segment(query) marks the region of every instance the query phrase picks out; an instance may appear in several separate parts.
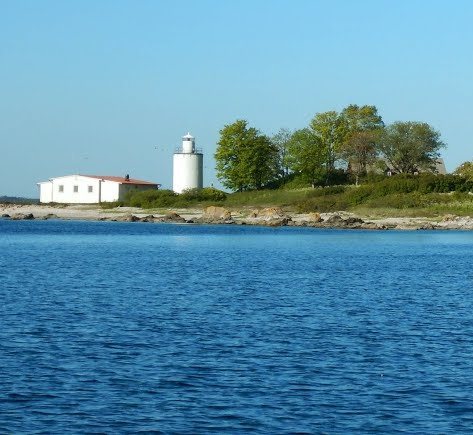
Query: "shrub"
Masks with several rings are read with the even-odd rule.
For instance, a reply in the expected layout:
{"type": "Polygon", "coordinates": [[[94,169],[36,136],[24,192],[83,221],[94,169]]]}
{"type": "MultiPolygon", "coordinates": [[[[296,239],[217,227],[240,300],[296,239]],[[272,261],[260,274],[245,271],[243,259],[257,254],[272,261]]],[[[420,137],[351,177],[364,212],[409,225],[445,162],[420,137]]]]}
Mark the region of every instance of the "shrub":
{"type": "Polygon", "coordinates": [[[296,203],[296,207],[298,211],[303,213],[318,212],[328,212],[335,211],[346,210],[349,206],[344,195],[329,195],[318,197],[305,199],[296,203]]]}
{"type": "Polygon", "coordinates": [[[223,201],[227,198],[227,193],[212,187],[207,187],[200,189],[188,189],[183,192],[179,195],[179,199],[185,202],[218,202],[223,201]]]}
{"type": "Polygon", "coordinates": [[[144,191],[131,191],[127,194],[126,199],[126,204],[133,207],[148,208],[165,207],[173,205],[175,201],[177,194],[170,190],[148,190],[144,191]]]}
{"type": "Polygon", "coordinates": [[[308,198],[313,197],[317,197],[326,196],[344,193],[347,190],[346,186],[330,186],[328,187],[317,188],[307,192],[306,195],[308,198]]]}
{"type": "Polygon", "coordinates": [[[115,201],[111,202],[104,202],[100,203],[100,207],[103,209],[110,209],[122,206],[124,205],[124,202],[122,201],[115,201]]]}
{"type": "Polygon", "coordinates": [[[225,200],[227,195],[226,193],[212,187],[199,189],[188,189],[181,194],[177,194],[171,190],[157,190],[135,191],[130,191],[126,197],[125,204],[132,207],[149,208],[176,207],[185,207],[194,204],[204,202],[220,202],[225,200]]]}
{"type": "Polygon", "coordinates": [[[311,187],[309,182],[303,177],[301,175],[295,174],[290,174],[287,179],[285,183],[280,187],[280,189],[289,190],[311,187]]]}

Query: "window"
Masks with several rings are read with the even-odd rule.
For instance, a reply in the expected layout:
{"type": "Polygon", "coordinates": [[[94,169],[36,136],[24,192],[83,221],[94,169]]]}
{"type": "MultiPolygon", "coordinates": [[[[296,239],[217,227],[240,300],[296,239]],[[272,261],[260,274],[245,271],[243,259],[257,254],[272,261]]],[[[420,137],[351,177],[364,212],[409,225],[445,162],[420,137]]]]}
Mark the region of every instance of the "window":
{"type": "Polygon", "coordinates": [[[64,185],[59,185],[58,188],[58,192],[62,193],[63,191],[64,193],[64,185]]]}
{"type": "Polygon", "coordinates": [[[91,193],[93,192],[93,186],[89,185],[88,188],[88,192],[91,193]]]}
{"type": "Polygon", "coordinates": [[[78,193],[78,185],[74,185],[73,187],[73,191],[74,193],[78,193]]]}

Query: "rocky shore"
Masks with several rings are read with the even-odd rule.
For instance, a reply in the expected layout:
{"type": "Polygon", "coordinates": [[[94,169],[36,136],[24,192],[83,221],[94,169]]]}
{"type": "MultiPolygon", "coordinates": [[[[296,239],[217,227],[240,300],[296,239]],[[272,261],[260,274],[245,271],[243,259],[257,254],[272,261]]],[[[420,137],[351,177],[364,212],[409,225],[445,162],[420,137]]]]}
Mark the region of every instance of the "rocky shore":
{"type": "Polygon", "coordinates": [[[46,205],[22,205],[0,204],[0,218],[14,220],[53,219],[82,220],[133,222],[190,224],[219,224],[254,225],[274,227],[287,226],[303,227],[357,229],[382,230],[390,229],[399,230],[418,230],[451,229],[473,230],[473,217],[463,217],[448,215],[437,218],[412,218],[406,217],[398,218],[369,218],[346,212],[300,214],[287,212],[278,207],[274,207],[255,209],[231,210],[221,207],[210,206],[203,209],[193,209],[171,210],[151,214],[142,209],[126,207],[120,207],[113,209],[103,209],[99,207],[87,205],[52,206],[46,205]]]}

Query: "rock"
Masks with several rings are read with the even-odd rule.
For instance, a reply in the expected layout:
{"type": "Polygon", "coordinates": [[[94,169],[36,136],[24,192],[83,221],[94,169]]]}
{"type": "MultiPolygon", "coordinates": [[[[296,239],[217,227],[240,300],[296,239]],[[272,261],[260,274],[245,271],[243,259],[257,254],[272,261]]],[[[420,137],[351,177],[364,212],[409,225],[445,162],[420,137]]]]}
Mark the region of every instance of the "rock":
{"type": "MultiPolygon", "coordinates": [[[[289,224],[292,220],[290,216],[289,216],[278,207],[269,207],[261,209],[256,209],[251,212],[248,217],[249,219],[244,223],[251,225],[261,225],[274,227],[279,226],[284,226],[289,224]]],[[[295,226],[295,223],[290,224],[295,226]]]]}
{"type": "Polygon", "coordinates": [[[215,223],[232,224],[236,222],[233,219],[229,210],[223,207],[211,206],[205,208],[202,217],[197,221],[204,223],[215,223]]]}
{"type": "Polygon", "coordinates": [[[57,215],[52,213],[49,213],[45,215],[41,218],[44,220],[53,219],[58,219],[58,216],[57,215]]]}
{"type": "Polygon", "coordinates": [[[262,225],[271,227],[286,226],[292,219],[288,217],[285,217],[281,218],[277,218],[265,219],[258,222],[258,223],[262,225]]]}
{"type": "Polygon", "coordinates": [[[349,218],[345,219],[345,223],[348,225],[351,225],[360,224],[364,222],[361,218],[355,217],[347,217],[349,218]]]}
{"type": "Polygon", "coordinates": [[[339,225],[344,221],[342,217],[338,214],[333,214],[326,219],[324,221],[325,224],[329,224],[333,225],[334,224],[339,225]]]}
{"type": "Polygon", "coordinates": [[[141,223],[142,222],[154,223],[155,222],[155,218],[154,215],[148,215],[140,219],[141,223]]]}
{"type": "Polygon", "coordinates": [[[335,228],[345,228],[356,229],[361,228],[364,221],[358,217],[350,216],[345,218],[339,214],[335,213],[327,217],[323,222],[323,226],[335,228]]]}
{"type": "Polygon", "coordinates": [[[387,228],[383,225],[379,225],[373,222],[363,222],[360,226],[361,229],[376,230],[386,229],[387,228]]]}
{"type": "Polygon", "coordinates": [[[322,217],[321,217],[320,213],[312,212],[314,213],[310,213],[307,217],[307,221],[310,222],[318,223],[323,221],[322,217]]]}
{"type": "Polygon", "coordinates": [[[277,207],[267,207],[269,208],[264,208],[260,210],[257,209],[252,211],[249,216],[249,217],[253,218],[272,219],[278,219],[287,217],[287,215],[283,212],[281,208],[277,207]]]}
{"type": "Polygon", "coordinates": [[[126,214],[128,215],[121,216],[116,219],[116,221],[121,222],[137,222],[141,220],[139,217],[131,214],[126,214]]]}
{"type": "Polygon", "coordinates": [[[432,230],[436,229],[436,226],[431,223],[428,223],[424,224],[417,229],[421,230],[432,230]]]}
{"type": "Polygon", "coordinates": [[[10,215],[8,214],[2,214],[2,216],[0,217],[5,218],[10,218],[10,215]]]}
{"type": "Polygon", "coordinates": [[[17,213],[11,216],[12,221],[13,220],[32,220],[34,219],[34,215],[31,213],[23,214],[25,213],[17,213]]]}
{"type": "Polygon", "coordinates": [[[182,223],[186,223],[187,221],[182,217],[178,214],[174,212],[170,212],[160,219],[162,223],[163,222],[169,222],[182,223]]]}
{"type": "Polygon", "coordinates": [[[411,226],[410,226],[403,224],[399,224],[395,226],[394,225],[394,229],[399,230],[408,231],[412,231],[416,229],[411,226]]]}

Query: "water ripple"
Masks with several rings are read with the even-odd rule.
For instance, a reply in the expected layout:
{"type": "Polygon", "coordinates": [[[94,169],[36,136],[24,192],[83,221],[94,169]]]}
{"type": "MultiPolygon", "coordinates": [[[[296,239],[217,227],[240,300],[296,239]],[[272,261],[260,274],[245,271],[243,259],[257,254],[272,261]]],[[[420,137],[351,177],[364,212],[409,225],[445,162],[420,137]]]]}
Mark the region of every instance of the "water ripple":
{"type": "Polygon", "coordinates": [[[473,288],[473,234],[464,232],[361,232],[278,228],[148,225],[112,223],[0,221],[0,320],[0,433],[370,433],[464,433],[473,431],[473,300],[470,293],[473,288]]]}

